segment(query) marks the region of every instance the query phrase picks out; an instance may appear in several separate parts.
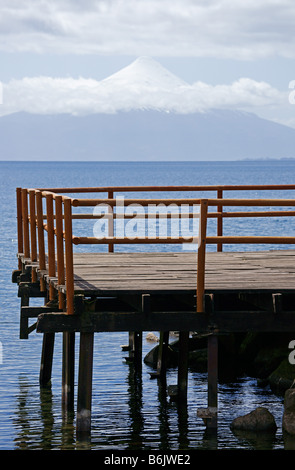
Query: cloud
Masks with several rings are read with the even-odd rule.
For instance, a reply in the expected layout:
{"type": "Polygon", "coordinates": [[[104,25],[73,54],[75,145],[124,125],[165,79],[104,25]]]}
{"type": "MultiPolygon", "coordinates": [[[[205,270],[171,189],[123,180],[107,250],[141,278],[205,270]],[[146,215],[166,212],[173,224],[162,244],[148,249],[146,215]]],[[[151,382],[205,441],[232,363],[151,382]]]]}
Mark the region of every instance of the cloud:
{"type": "Polygon", "coordinates": [[[112,113],[134,109],[157,109],[180,113],[202,112],[211,109],[240,109],[253,111],[269,107],[282,106],[286,100],[286,96],[265,82],[258,82],[248,78],[242,78],[230,84],[212,86],[203,82],[197,82],[191,85],[184,85],[172,88],[154,87],[144,83],[116,84],[109,80],[98,81],[93,79],[77,78],[79,79],[67,78],[34,77],[18,80],[12,80],[3,84],[3,103],[0,107],[0,114],[3,115],[21,111],[43,114],[69,113],[79,115],[95,113],[112,113]]]}
{"type": "Polygon", "coordinates": [[[15,0],[0,0],[0,50],[13,52],[32,51],[43,53],[57,53],[123,55],[140,56],[138,55],[167,56],[208,57],[250,59],[275,56],[295,58],[294,41],[295,3],[291,0],[198,0],[115,0],[79,0],[74,2],[69,0],[47,0],[19,2],[15,0]]]}

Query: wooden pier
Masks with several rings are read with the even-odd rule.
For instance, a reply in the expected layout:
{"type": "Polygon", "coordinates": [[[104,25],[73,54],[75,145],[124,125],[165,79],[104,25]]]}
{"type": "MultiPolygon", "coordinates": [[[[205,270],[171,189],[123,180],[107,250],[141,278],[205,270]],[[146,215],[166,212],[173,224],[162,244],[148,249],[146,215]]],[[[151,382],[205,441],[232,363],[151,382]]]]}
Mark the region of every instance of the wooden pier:
{"type": "Polygon", "coordinates": [[[262,199],[263,191],[295,190],[295,185],[273,186],[196,186],[164,187],[42,188],[17,188],[18,268],[12,273],[12,281],[18,284],[18,295],[21,299],[20,316],[20,339],[27,339],[33,330],[43,334],[43,345],[40,371],[40,386],[48,386],[51,376],[55,334],[63,333],[62,407],[65,412],[74,409],[74,380],[75,334],[80,334],[79,368],[76,423],[77,433],[91,433],[91,410],[94,332],[129,331],[129,355],[135,366],[142,363],[142,331],[160,331],[160,342],[158,364],[156,375],[160,380],[165,378],[168,331],[179,331],[179,357],[177,399],[182,403],[186,403],[188,366],[187,361],[189,332],[207,333],[208,337],[208,409],[198,411],[208,426],[216,427],[218,392],[218,335],[249,331],[274,332],[295,331],[295,245],[294,228],[289,235],[263,234],[258,228],[258,235],[240,235],[237,229],[233,235],[223,235],[223,224],[226,219],[254,218],[256,229],[262,220],[269,217],[288,217],[294,223],[295,199],[262,199]],[[224,191],[256,191],[260,197],[255,199],[224,198],[224,191]],[[257,251],[248,249],[256,244],[284,246],[284,249],[257,251]],[[97,230],[88,235],[84,225],[88,219],[93,226],[99,221],[97,230]],[[161,251],[161,245],[180,245],[180,251],[161,251]],[[223,251],[223,245],[240,245],[240,251],[223,251]],[[40,306],[30,306],[30,298],[40,297],[40,306]],[[157,197],[164,192],[178,195],[169,199],[157,197]],[[191,224],[183,234],[179,228],[184,221],[191,224]],[[218,197],[211,199],[202,195],[212,192],[218,197]],[[136,193],[147,194],[147,198],[133,198],[136,193]],[[145,244],[145,251],[136,251],[134,247],[145,244]],[[157,245],[157,251],[149,251],[150,245],[157,245]],[[162,223],[167,230],[160,234],[162,223]],[[132,198],[124,198],[132,192],[132,198]]]}

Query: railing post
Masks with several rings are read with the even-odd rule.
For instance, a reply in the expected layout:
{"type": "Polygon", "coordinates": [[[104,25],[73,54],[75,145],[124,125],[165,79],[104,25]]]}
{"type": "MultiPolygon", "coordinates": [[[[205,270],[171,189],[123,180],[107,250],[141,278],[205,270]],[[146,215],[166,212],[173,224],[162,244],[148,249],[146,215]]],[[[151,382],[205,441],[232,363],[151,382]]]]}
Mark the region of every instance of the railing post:
{"type": "Polygon", "coordinates": [[[46,200],[47,222],[48,244],[48,264],[49,286],[49,300],[54,300],[54,289],[49,279],[55,277],[56,273],[55,258],[55,246],[54,225],[53,202],[53,194],[46,194],[46,200]]]}
{"type": "MultiPolygon", "coordinates": [[[[22,189],[17,187],[16,192],[17,212],[17,224],[18,244],[18,252],[19,254],[23,253],[23,230],[22,209],[22,189]]],[[[22,264],[20,258],[18,261],[18,266],[20,270],[22,266],[22,264]]]]}
{"type": "MultiPolygon", "coordinates": [[[[223,234],[223,218],[222,214],[223,210],[223,206],[222,205],[218,205],[217,208],[218,215],[217,220],[217,236],[222,236],[223,234]]],[[[223,197],[223,191],[222,189],[218,189],[217,192],[217,197],[218,199],[222,199],[223,197]]],[[[223,251],[223,247],[222,243],[218,243],[217,246],[217,250],[218,252],[222,252],[223,251]]]]}
{"type": "MultiPolygon", "coordinates": [[[[55,205],[56,227],[56,241],[57,261],[57,265],[58,285],[60,286],[65,284],[65,273],[64,258],[63,223],[63,213],[62,200],[62,196],[58,195],[59,196],[55,196],[55,205]]],[[[64,309],[65,305],[65,295],[60,291],[58,292],[59,306],[60,309],[64,309]]]]}
{"type": "MultiPolygon", "coordinates": [[[[211,428],[216,429],[217,423],[217,400],[218,378],[218,337],[214,334],[208,337],[208,341],[207,348],[208,358],[207,362],[208,366],[208,410],[212,415],[206,422],[207,428],[211,428]]],[[[199,243],[198,250],[197,284],[197,312],[203,312],[204,310],[205,274],[205,265],[206,243],[207,220],[208,206],[208,202],[205,200],[201,200],[200,215],[199,243]]]]}
{"type": "Polygon", "coordinates": [[[29,230],[28,209],[27,189],[22,189],[22,213],[23,227],[24,247],[24,257],[29,259],[30,255],[30,249],[29,230]]]}
{"type": "MultiPolygon", "coordinates": [[[[114,235],[114,209],[113,207],[109,205],[108,211],[109,215],[108,222],[108,235],[109,237],[113,237],[114,235]]],[[[113,243],[108,245],[108,250],[109,252],[113,252],[114,250],[114,245],[113,243]]],[[[113,199],[113,191],[108,191],[108,199],[113,199]]]]}
{"type": "MultiPolygon", "coordinates": [[[[75,365],[75,333],[66,331],[63,334],[62,371],[62,403],[63,411],[66,417],[67,411],[73,411],[74,403],[74,387],[75,365]]],[[[57,260],[58,286],[65,285],[64,241],[63,222],[63,197],[58,194],[55,198],[56,233],[57,260]]],[[[71,248],[72,246],[72,231],[71,210],[71,206],[64,210],[64,215],[67,211],[67,218],[65,217],[65,236],[70,237],[71,248]]],[[[58,294],[59,308],[63,310],[65,309],[65,295],[59,290],[58,294]]],[[[68,302],[69,307],[71,310],[71,303],[73,300],[73,294],[70,293],[71,298],[68,302]]],[[[72,265],[72,261],[66,263],[68,268],[72,265]]],[[[68,203],[64,204],[66,208],[68,203]]]]}
{"type": "MultiPolygon", "coordinates": [[[[39,265],[39,269],[41,272],[46,270],[45,248],[44,231],[43,209],[42,194],[38,189],[36,192],[36,200],[37,220],[38,242],[38,251],[39,265]]],[[[46,288],[44,279],[41,274],[40,279],[40,290],[45,292],[46,288]]]]}
{"type": "Polygon", "coordinates": [[[205,265],[206,243],[207,219],[208,204],[208,200],[200,200],[200,220],[198,242],[197,280],[197,312],[203,312],[204,308],[204,301],[205,279],[205,265]]]}
{"type": "Polygon", "coordinates": [[[67,310],[67,314],[74,314],[74,280],[73,257],[72,230],[72,210],[71,199],[68,197],[63,197],[64,207],[64,215],[65,219],[64,223],[65,233],[65,248],[66,270],[66,290],[67,310]]]}
{"type": "MultiPolygon", "coordinates": [[[[29,196],[30,218],[30,226],[31,254],[31,262],[33,263],[37,261],[37,254],[36,221],[36,211],[35,194],[35,190],[29,190],[29,196]]],[[[32,278],[32,282],[36,282],[36,272],[32,267],[31,274],[32,278]]]]}

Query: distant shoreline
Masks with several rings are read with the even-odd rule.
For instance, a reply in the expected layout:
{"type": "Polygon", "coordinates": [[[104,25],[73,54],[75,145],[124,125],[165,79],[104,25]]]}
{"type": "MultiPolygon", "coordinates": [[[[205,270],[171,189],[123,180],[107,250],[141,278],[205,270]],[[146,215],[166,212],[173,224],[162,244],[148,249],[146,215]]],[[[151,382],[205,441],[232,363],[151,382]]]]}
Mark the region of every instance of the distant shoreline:
{"type": "Polygon", "coordinates": [[[183,163],[181,164],[202,163],[229,163],[252,162],[280,162],[284,161],[291,162],[295,162],[295,157],[268,158],[267,157],[259,158],[252,158],[247,158],[232,160],[108,160],[44,160],[0,160],[0,164],[3,163],[50,163],[54,164],[61,163],[82,163],[80,164],[91,163],[115,164],[120,163],[139,163],[144,164],[149,163],[153,164],[158,163],[172,163],[176,164],[183,163]]]}

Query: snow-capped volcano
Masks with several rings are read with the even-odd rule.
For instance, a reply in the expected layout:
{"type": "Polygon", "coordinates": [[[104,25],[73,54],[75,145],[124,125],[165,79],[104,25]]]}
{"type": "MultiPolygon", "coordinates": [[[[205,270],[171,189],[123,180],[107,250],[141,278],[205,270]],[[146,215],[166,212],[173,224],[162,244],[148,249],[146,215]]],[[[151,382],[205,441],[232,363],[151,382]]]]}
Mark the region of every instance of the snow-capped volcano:
{"type": "Polygon", "coordinates": [[[101,82],[104,86],[108,86],[112,89],[119,88],[126,88],[131,89],[135,87],[153,90],[159,90],[170,91],[183,87],[189,87],[188,83],[178,77],[169,71],[159,63],[150,57],[143,56],[136,59],[134,62],[108,77],[101,82]]]}
{"type": "Polygon", "coordinates": [[[155,60],[149,57],[144,56],[138,58],[129,65],[101,81],[97,90],[98,102],[101,107],[104,106],[105,112],[114,112],[138,110],[179,111],[183,105],[184,101],[188,99],[189,93],[191,88],[189,84],[172,73],[155,60]]]}

